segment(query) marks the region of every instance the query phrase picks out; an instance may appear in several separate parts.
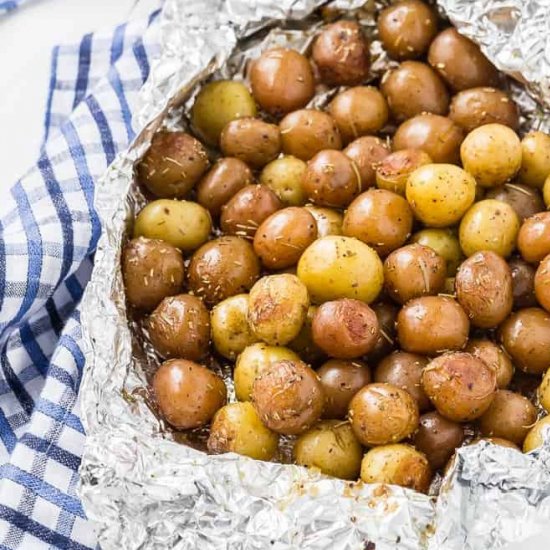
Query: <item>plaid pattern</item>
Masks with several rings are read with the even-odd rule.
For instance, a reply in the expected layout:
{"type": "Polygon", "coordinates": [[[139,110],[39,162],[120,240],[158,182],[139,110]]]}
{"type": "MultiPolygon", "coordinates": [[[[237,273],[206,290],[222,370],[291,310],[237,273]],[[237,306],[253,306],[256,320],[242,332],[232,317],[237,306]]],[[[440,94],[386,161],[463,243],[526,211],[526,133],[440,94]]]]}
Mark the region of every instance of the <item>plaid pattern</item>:
{"type": "MultiPolygon", "coordinates": [[[[78,410],[78,390],[84,365],[78,305],[92,268],[92,258],[100,233],[100,222],[93,207],[94,183],[104,172],[115,156],[132,139],[131,110],[140,88],[148,75],[150,59],[158,53],[158,28],[156,11],[146,20],[132,22],[107,31],[85,36],[78,45],[56,47],[53,53],[50,89],[45,122],[45,140],[38,163],[19,181],[3,194],[0,204],[0,465],[0,549],[68,548],[73,549],[95,548],[95,538],[75,491],[84,436],[78,410]]],[[[14,3],[0,1],[0,13],[14,3]]]]}

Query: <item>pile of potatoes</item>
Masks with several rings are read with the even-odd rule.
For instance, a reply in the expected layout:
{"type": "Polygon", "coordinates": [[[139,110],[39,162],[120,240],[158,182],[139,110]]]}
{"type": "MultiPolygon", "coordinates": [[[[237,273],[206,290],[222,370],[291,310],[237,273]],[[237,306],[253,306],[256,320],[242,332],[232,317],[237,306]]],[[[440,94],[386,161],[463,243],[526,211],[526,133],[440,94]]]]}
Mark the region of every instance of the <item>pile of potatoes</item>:
{"type": "Polygon", "coordinates": [[[246,82],[221,80],[203,84],[192,107],[189,132],[159,131],[136,168],[136,178],[149,201],[134,220],[133,236],[122,252],[122,269],[128,305],[142,316],[145,333],[162,362],[151,383],[161,416],[177,431],[209,426],[208,450],[213,453],[234,452],[265,461],[280,458],[280,435],[291,436],[294,461],[338,478],[395,484],[426,492],[436,471],[445,467],[457,447],[481,438],[528,452],[541,444],[541,430],[550,420],[540,417],[529,389],[539,385],[537,400],[550,411],[550,211],[550,136],[537,131],[518,137],[518,108],[505,90],[505,81],[476,45],[437,19],[431,8],[417,0],[403,0],[380,12],[377,34],[389,56],[400,63],[377,81],[370,73],[369,45],[358,22],[340,19],[321,28],[307,55],[285,48],[269,49],[249,64],[246,82]],[[235,400],[229,404],[225,381],[207,366],[211,358],[232,366],[235,400]],[[317,91],[331,86],[336,93],[323,110],[307,108],[317,91]]]}

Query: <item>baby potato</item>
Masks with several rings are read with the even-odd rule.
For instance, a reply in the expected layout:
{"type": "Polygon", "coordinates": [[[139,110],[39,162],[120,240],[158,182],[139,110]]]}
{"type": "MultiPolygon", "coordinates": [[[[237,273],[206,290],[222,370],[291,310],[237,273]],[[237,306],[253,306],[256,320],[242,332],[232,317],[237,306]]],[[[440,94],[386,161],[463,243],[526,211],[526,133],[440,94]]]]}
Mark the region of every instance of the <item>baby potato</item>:
{"type": "Polygon", "coordinates": [[[550,255],[548,255],[540,263],[535,275],[534,284],[535,293],[538,303],[545,309],[550,312],[550,255]]]}
{"type": "Polygon", "coordinates": [[[486,199],[476,203],[464,214],[459,227],[459,240],[461,248],[466,256],[470,256],[480,251],[491,251],[505,258],[511,255],[516,246],[520,224],[519,219],[513,208],[505,202],[492,199],[486,199]]]}
{"type": "Polygon", "coordinates": [[[211,218],[207,210],[195,202],[187,201],[179,201],[164,199],[159,199],[149,203],[140,211],[135,220],[133,233],[134,237],[144,236],[150,239],[160,239],[186,252],[190,252],[200,247],[209,237],[212,227],[211,218]]]}
{"type": "Polygon", "coordinates": [[[249,310],[248,320],[251,329],[255,337],[271,345],[284,345],[292,341],[299,333],[305,321],[309,305],[309,298],[306,286],[293,274],[278,274],[263,277],[250,289],[249,310]]]}
{"type": "Polygon", "coordinates": [[[544,375],[541,383],[537,390],[537,394],[538,400],[541,406],[548,412],[550,409],[550,369],[548,369],[544,375]]]}
{"type": "Polygon", "coordinates": [[[396,337],[396,320],[399,309],[394,303],[383,302],[379,302],[370,305],[377,317],[379,326],[379,335],[374,347],[368,355],[368,360],[375,362],[386,356],[394,349],[396,337]]]}
{"type": "Polygon", "coordinates": [[[253,183],[253,176],[249,167],[242,161],[236,158],[221,158],[214,165],[197,186],[197,202],[210,211],[211,216],[219,216],[222,206],[226,203],[240,190],[244,187],[253,183]]]}
{"type": "Polygon", "coordinates": [[[381,483],[402,486],[423,493],[427,493],[432,479],[432,473],[427,458],[423,454],[407,444],[392,444],[372,448],[365,454],[361,466],[361,480],[366,483],[381,483]]]}
{"type": "Polygon", "coordinates": [[[480,359],[496,372],[497,382],[498,389],[505,389],[510,383],[514,373],[514,368],[511,359],[500,346],[489,340],[485,339],[470,339],[464,351],[471,354],[480,359]]]}
{"type": "Polygon", "coordinates": [[[189,134],[182,132],[172,132],[160,131],[153,136],[150,147],[136,167],[138,181],[147,187],[147,189],[157,197],[164,198],[180,198],[185,196],[199,180],[208,168],[209,162],[207,153],[201,143],[189,134]]]}
{"type": "Polygon", "coordinates": [[[460,352],[452,352],[441,355],[432,360],[424,370],[422,376],[422,383],[424,390],[440,414],[449,419],[458,422],[465,422],[473,420],[482,416],[492,403],[497,391],[496,372],[481,360],[468,353],[460,352]]]}
{"type": "Polygon", "coordinates": [[[511,448],[519,451],[521,448],[514,443],[505,439],[501,438],[493,437],[482,437],[484,438],[475,439],[471,444],[476,443],[480,441],[486,441],[494,445],[497,445],[502,447],[511,448]]]}
{"type": "Polygon", "coordinates": [[[312,58],[319,72],[322,82],[331,86],[340,85],[351,86],[359,84],[367,78],[370,65],[369,45],[359,24],[353,21],[342,20],[326,26],[317,37],[312,48],[312,58]]]}
{"type": "Polygon", "coordinates": [[[207,443],[208,451],[216,454],[232,452],[259,460],[269,461],[277,454],[279,436],[264,426],[252,404],[244,401],[244,403],[231,403],[218,410],[213,419],[207,443]]]}
{"type": "Polygon", "coordinates": [[[212,310],[210,322],[211,326],[212,340],[217,352],[224,357],[233,360],[248,346],[256,342],[256,340],[249,328],[247,319],[248,313],[248,304],[249,298],[247,294],[240,294],[230,297],[217,304],[212,310]]]}
{"type": "Polygon", "coordinates": [[[377,366],[374,375],[374,381],[380,383],[388,383],[398,387],[408,392],[416,401],[420,411],[428,410],[432,408],[431,403],[424,391],[421,382],[422,373],[428,362],[426,358],[420,355],[400,351],[396,351],[383,359],[377,366]]]}
{"type": "Polygon", "coordinates": [[[417,169],[410,175],[406,185],[406,197],[416,217],[427,226],[438,227],[450,226],[458,222],[474,201],[475,196],[476,182],[472,176],[459,167],[449,164],[427,164],[417,169]]]}
{"type": "Polygon", "coordinates": [[[534,307],[538,305],[535,295],[534,286],[535,268],[521,258],[511,258],[508,262],[511,271],[512,277],[514,308],[519,309],[529,307],[534,307]]]}
{"type": "Polygon", "coordinates": [[[322,386],[316,373],[304,363],[300,361],[283,360],[269,365],[254,381],[252,393],[252,402],[262,421],[268,428],[278,433],[289,435],[298,435],[306,431],[315,424],[322,414],[325,400],[322,386]]]}
{"type": "Polygon", "coordinates": [[[266,268],[271,269],[283,269],[295,265],[304,251],[317,237],[317,228],[315,219],[309,211],[304,208],[294,207],[288,207],[274,213],[262,222],[254,237],[254,250],[266,268]]]}
{"type": "Polygon", "coordinates": [[[348,89],[336,95],[327,108],[336,124],[344,142],[347,143],[363,135],[376,134],[385,126],[389,115],[386,100],[379,90],[371,86],[356,86],[348,89]]]}
{"type": "Polygon", "coordinates": [[[260,276],[260,264],[250,243],[241,237],[225,236],[208,242],[193,254],[188,269],[188,287],[194,294],[204,299],[207,304],[214,304],[238,293],[245,292],[251,288],[260,276]]]}
{"type": "Polygon", "coordinates": [[[326,420],[320,422],[299,437],[294,444],[293,455],[295,462],[300,465],[318,469],[324,474],[347,480],[356,480],[359,476],[363,451],[353,432],[349,423],[338,420],[326,420]]]}
{"type": "Polygon", "coordinates": [[[463,141],[460,150],[461,159],[465,170],[473,176],[481,187],[494,187],[502,184],[512,179],[520,169],[522,160],[522,150],[520,141],[516,133],[508,127],[501,124],[486,124],[471,131],[463,141]]]}
{"type": "Polygon", "coordinates": [[[536,421],[534,425],[529,431],[524,441],[523,446],[523,452],[527,453],[536,449],[537,448],[542,446],[545,439],[544,435],[546,434],[546,439],[548,436],[548,426],[550,426],[550,416],[546,416],[536,421]]]}
{"type": "Polygon", "coordinates": [[[521,394],[502,389],[497,391],[491,404],[484,414],[479,419],[479,424],[481,432],[484,436],[497,437],[506,439],[518,445],[522,444],[529,430],[535,424],[537,417],[537,412],[535,406],[531,403],[529,399],[521,394]]]}
{"type": "Polygon", "coordinates": [[[371,382],[371,377],[370,370],[366,364],[360,361],[354,360],[330,359],[321,366],[317,371],[326,399],[325,408],[323,414],[323,418],[336,419],[344,419],[347,415],[349,403],[355,394],[363,387],[371,382]]]}
{"type": "Polygon", "coordinates": [[[358,169],[361,181],[361,189],[366,189],[375,185],[377,167],[391,152],[389,144],[377,137],[371,136],[362,136],[351,142],[344,150],[345,155],[352,160],[358,169]]]}
{"type": "Polygon", "coordinates": [[[454,277],[459,266],[463,259],[463,256],[458,239],[454,231],[444,228],[431,228],[421,230],[411,236],[411,242],[416,243],[432,249],[446,261],[446,272],[449,277],[454,277]]]}
{"type": "Polygon", "coordinates": [[[306,205],[306,209],[310,212],[315,219],[317,227],[318,236],[319,238],[331,235],[342,235],[343,215],[338,210],[330,208],[314,206],[315,205],[306,205]]]}
{"type": "Polygon", "coordinates": [[[550,176],[548,176],[545,181],[543,187],[543,199],[545,204],[547,208],[550,207],[550,176]]]}
{"type": "Polygon", "coordinates": [[[283,152],[287,155],[291,155],[305,161],[309,160],[322,150],[342,148],[342,140],[335,123],[331,116],[324,112],[313,109],[301,109],[287,114],[279,123],[283,152]]]}
{"type": "Polygon", "coordinates": [[[297,275],[307,288],[311,299],[315,303],[320,303],[341,298],[353,298],[369,303],[373,302],[381,291],[383,282],[383,268],[382,263],[375,251],[371,248],[357,239],[338,236],[328,236],[317,240],[307,248],[298,262],[297,275]]]}
{"type": "Polygon", "coordinates": [[[538,131],[534,131],[525,135],[521,141],[521,168],[519,172],[519,178],[522,183],[537,188],[542,189],[546,179],[550,174],[550,136],[544,132],[538,131]]]}
{"type": "Polygon", "coordinates": [[[306,202],[307,198],[302,186],[302,179],[306,169],[306,163],[298,158],[291,156],[284,156],[274,160],[265,166],[260,175],[259,182],[268,187],[275,193],[284,205],[289,206],[303,206],[306,202]]]}
{"type": "Polygon", "coordinates": [[[482,251],[474,254],[464,261],[458,270],[455,280],[455,287],[458,301],[468,316],[472,324],[480,328],[494,328],[506,319],[512,310],[513,304],[512,279],[511,272],[505,260],[493,252],[489,251],[482,251]]]}
{"type": "Polygon", "coordinates": [[[159,240],[153,240],[139,237],[128,242],[124,247],[122,253],[121,268],[125,287],[126,297],[130,305],[144,311],[151,311],[167,296],[178,294],[183,289],[185,269],[181,251],[167,243],[159,240]]]}
{"type": "Polygon", "coordinates": [[[356,436],[361,443],[368,446],[383,445],[390,443],[396,443],[410,436],[418,428],[419,415],[417,403],[408,392],[389,383],[374,383],[366,386],[357,392],[350,402],[348,416],[351,425],[356,436]]]}
{"type": "Polygon", "coordinates": [[[253,384],[256,377],[260,374],[269,366],[274,363],[285,360],[296,361],[300,360],[299,356],[294,352],[288,348],[276,346],[272,346],[262,343],[248,345],[238,356],[233,374],[236,397],[240,401],[250,401],[251,397],[253,384]]]}
{"type": "Polygon", "coordinates": [[[399,342],[403,350],[414,353],[433,355],[449,350],[460,350],[466,345],[470,326],[467,315],[461,307],[454,299],[444,296],[426,296],[411,300],[404,305],[397,317],[397,330],[399,342]]]}
{"type": "Polygon", "coordinates": [[[433,163],[428,154],[421,150],[417,149],[404,149],[390,154],[381,160],[378,164],[376,170],[376,184],[378,188],[387,190],[405,196],[407,180],[414,171],[421,166],[433,163]]]}
{"type": "Polygon", "coordinates": [[[220,148],[225,156],[238,158],[253,168],[260,168],[272,161],[279,155],[281,148],[281,139],[280,132],[277,126],[252,117],[244,117],[229,122],[222,131],[220,138],[220,148]]]}
{"type": "Polygon", "coordinates": [[[269,216],[282,207],[282,203],[271,189],[264,185],[247,185],[239,191],[222,207],[220,221],[220,227],[225,234],[239,236],[252,239],[261,223],[269,216]]]}
{"type": "Polygon", "coordinates": [[[221,132],[228,122],[241,117],[254,117],[257,113],[256,105],[249,91],[242,82],[231,80],[222,80],[209,83],[203,86],[196,98],[191,111],[191,123],[194,131],[205,141],[210,145],[217,145],[221,132]]]}
{"type": "Polygon", "coordinates": [[[544,204],[538,190],[521,184],[507,183],[500,187],[490,189],[485,195],[485,199],[493,199],[500,200],[509,204],[514,210],[518,216],[521,222],[537,213],[545,210],[544,204]]]}
{"type": "Polygon", "coordinates": [[[207,368],[191,361],[183,359],[173,359],[163,363],[155,373],[152,384],[158,406],[163,417],[176,429],[185,430],[199,427],[208,423],[217,411],[226,403],[227,395],[226,387],[222,379],[207,368]],[[193,398],[189,398],[192,394],[193,398]]]}
{"type": "Polygon", "coordinates": [[[252,62],[250,73],[250,79],[253,95],[260,106],[269,113],[275,116],[279,116],[303,107],[311,100],[315,91],[315,85],[313,73],[310,63],[307,58],[295,50],[287,48],[273,48],[262,53],[260,57],[252,62]]]}
{"type": "Polygon", "coordinates": [[[288,345],[288,347],[297,353],[303,361],[304,361],[308,364],[316,363],[326,357],[324,353],[313,341],[312,328],[313,319],[318,308],[317,306],[310,306],[304,323],[299,333],[288,345]]]}
{"type": "Polygon", "coordinates": [[[399,195],[383,189],[369,189],[354,199],[345,212],[342,229],[345,236],[357,238],[372,247],[379,255],[384,256],[403,245],[411,233],[413,222],[413,213],[407,201],[399,195]]]}
{"type": "Polygon", "coordinates": [[[341,359],[352,359],[364,355],[373,349],[379,335],[378,321],[375,312],[366,304],[358,300],[346,298],[323,303],[316,311],[312,323],[312,335],[314,343],[329,356],[341,359]]]}
{"type": "Polygon", "coordinates": [[[532,263],[541,262],[550,252],[550,212],[540,212],[524,221],[519,231],[517,243],[520,254],[525,261],[532,263]]]}
{"type": "Polygon", "coordinates": [[[384,260],[384,274],[385,288],[388,295],[400,304],[404,304],[411,299],[423,296],[438,294],[444,288],[446,276],[446,267],[444,259],[432,249],[418,244],[412,244],[396,249],[384,260]]]}
{"type": "Polygon", "coordinates": [[[541,375],[548,369],[550,358],[550,314],[539,308],[525,308],[511,314],[505,322],[500,326],[500,340],[505,350],[511,357],[515,365],[524,372],[531,374],[541,375]]]}

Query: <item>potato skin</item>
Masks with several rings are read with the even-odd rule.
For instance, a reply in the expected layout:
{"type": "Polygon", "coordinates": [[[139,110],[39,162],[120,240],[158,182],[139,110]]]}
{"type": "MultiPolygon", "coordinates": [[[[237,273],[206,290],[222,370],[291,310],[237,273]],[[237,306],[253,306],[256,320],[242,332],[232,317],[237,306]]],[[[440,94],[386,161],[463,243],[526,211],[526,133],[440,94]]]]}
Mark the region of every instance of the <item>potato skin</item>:
{"type": "Polygon", "coordinates": [[[306,209],[310,212],[315,219],[319,238],[331,235],[342,235],[343,215],[338,210],[330,208],[314,206],[315,205],[306,205],[306,209]]]}
{"type": "Polygon", "coordinates": [[[323,410],[325,398],[321,384],[316,373],[304,363],[300,361],[283,360],[268,366],[254,381],[252,393],[252,402],[262,421],[267,427],[276,432],[288,435],[298,435],[308,430],[320,417],[323,410]]]}
{"type": "Polygon", "coordinates": [[[470,339],[464,351],[473,355],[481,360],[496,371],[497,385],[499,389],[505,389],[510,383],[514,373],[514,367],[510,358],[505,352],[502,347],[487,339],[470,339]]]}
{"type": "Polygon", "coordinates": [[[426,164],[432,164],[432,160],[427,153],[418,149],[403,149],[388,155],[379,162],[376,168],[376,184],[378,188],[387,190],[405,196],[407,181],[410,175],[418,168],[426,164]]]}
{"type": "Polygon", "coordinates": [[[537,213],[545,210],[544,204],[537,190],[524,185],[512,183],[506,183],[503,186],[489,189],[485,196],[486,199],[496,199],[508,203],[514,210],[518,216],[521,222],[537,213]]]}
{"type": "Polygon", "coordinates": [[[392,152],[387,142],[382,141],[380,138],[372,136],[362,136],[353,141],[344,149],[344,153],[353,161],[358,169],[361,181],[361,189],[366,189],[375,185],[376,181],[376,171],[379,164],[384,159],[392,152]]]}
{"type": "Polygon", "coordinates": [[[329,356],[340,359],[352,359],[364,355],[373,349],[379,335],[378,321],[375,313],[368,305],[361,301],[347,298],[323,303],[317,310],[312,320],[312,335],[314,343],[329,356]]]}
{"type": "Polygon", "coordinates": [[[538,400],[541,406],[548,412],[550,409],[550,369],[545,372],[541,383],[537,390],[537,394],[538,400]]]}
{"type": "Polygon", "coordinates": [[[368,361],[376,362],[390,353],[394,348],[396,344],[396,321],[399,309],[395,304],[387,302],[379,301],[371,306],[377,317],[379,325],[379,336],[373,349],[368,355],[368,361]]]}
{"type": "Polygon", "coordinates": [[[306,165],[304,161],[292,156],[284,156],[274,160],[265,166],[260,175],[259,182],[268,187],[274,192],[284,205],[289,206],[301,206],[305,204],[307,200],[302,184],[303,175],[306,169],[306,165]]]}
{"type": "Polygon", "coordinates": [[[417,403],[409,393],[391,384],[385,383],[373,383],[364,387],[356,393],[350,402],[348,416],[355,435],[361,443],[368,446],[383,445],[391,443],[396,443],[410,436],[418,428],[419,415],[417,403]]]}
{"type": "Polygon", "coordinates": [[[535,275],[534,284],[535,294],[538,302],[546,311],[550,312],[550,255],[547,255],[541,262],[538,267],[535,275]]]}
{"type": "Polygon", "coordinates": [[[540,212],[524,221],[524,222],[519,230],[517,243],[520,254],[525,261],[532,263],[541,262],[550,252],[550,212],[540,212]]]}
{"type": "Polygon", "coordinates": [[[444,354],[432,360],[424,370],[422,377],[422,384],[426,393],[440,414],[449,419],[458,422],[466,422],[480,417],[490,406],[495,396],[497,388],[495,371],[479,359],[470,354],[462,352],[454,352],[444,354]]]}
{"type": "Polygon", "coordinates": [[[523,452],[527,453],[543,445],[544,438],[543,437],[543,433],[548,430],[548,426],[550,425],[550,416],[545,416],[537,421],[533,427],[529,431],[524,441],[523,446],[523,452]]]}
{"type": "Polygon", "coordinates": [[[207,353],[210,336],[210,317],[208,311],[200,299],[189,294],[181,294],[175,296],[164,298],[148,319],[146,324],[150,339],[156,351],[164,358],[183,358],[197,361],[207,353]]]}
{"type": "Polygon", "coordinates": [[[468,316],[473,325],[482,328],[491,328],[495,327],[505,320],[512,310],[513,304],[512,279],[510,269],[505,261],[498,255],[490,251],[481,251],[471,256],[462,263],[456,275],[455,286],[458,301],[468,316]]]}
{"type": "Polygon", "coordinates": [[[459,266],[463,260],[463,256],[458,239],[453,230],[444,228],[428,228],[419,231],[411,236],[411,241],[432,249],[446,261],[446,269],[448,277],[454,277],[459,266]]]}
{"type": "Polygon", "coordinates": [[[152,311],[165,297],[180,293],[184,283],[185,269],[183,259],[180,250],[161,240],[153,240],[139,237],[128,242],[122,252],[121,268],[125,286],[126,297],[130,305],[144,311],[152,311]]]}
{"type": "Polygon", "coordinates": [[[507,262],[511,270],[514,302],[514,308],[518,309],[528,307],[533,307],[537,306],[537,302],[534,291],[534,286],[535,268],[521,258],[513,257],[507,262]]]}
{"type": "Polygon", "coordinates": [[[309,364],[318,364],[318,362],[326,358],[324,352],[317,346],[313,340],[312,329],[312,322],[318,307],[309,305],[309,306],[306,318],[299,333],[288,345],[288,347],[297,353],[303,361],[309,364]]]}
{"type": "Polygon", "coordinates": [[[208,423],[215,413],[219,409],[225,404],[227,397],[226,387],[222,379],[217,375],[205,367],[191,361],[183,359],[173,359],[163,363],[155,373],[152,384],[158,406],[164,419],[177,429],[184,430],[199,427],[208,423]],[[188,398],[192,395],[192,399],[188,398]]]}
{"type": "Polygon", "coordinates": [[[252,404],[244,401],[244,403],[229,403],[217,411],[213,419],[207,443],[208,450],[212,453],[218,454],[228,452],[233,452],[259,460],[269,461],[277,454],[279,436],[264,426],[252,404]]]}
{"type": "Polygon", "coordinates": [[[293,453],[294,459],[297,464],[313,468],[318,468],[323,474],[347,480],[356,480],[359,475],[363,451],[352,430],[348,423],[336,420],[326,420],[320,422],[299,437],[294,444],[293,453]]]}
{"type": "Polygon", "coordinates": [[[450,350],[461,350],[466,344],[470,327],[467,315],[458,303],[451,298],[442,296],[427,296],[411,300],[402,308],[398,315],[397,322],[398,339],[403,350],[426,355],[433,355],[450,350]]]}
{"type": "Polygon", "coordinates": [[[522,158],[519,176],[520,181],[525,184],[535,188],[542,189],[546,179],[550,174],[550,136],[544,132],[538,131],[533,131],[524,136],[521,142],[522,158]]]}

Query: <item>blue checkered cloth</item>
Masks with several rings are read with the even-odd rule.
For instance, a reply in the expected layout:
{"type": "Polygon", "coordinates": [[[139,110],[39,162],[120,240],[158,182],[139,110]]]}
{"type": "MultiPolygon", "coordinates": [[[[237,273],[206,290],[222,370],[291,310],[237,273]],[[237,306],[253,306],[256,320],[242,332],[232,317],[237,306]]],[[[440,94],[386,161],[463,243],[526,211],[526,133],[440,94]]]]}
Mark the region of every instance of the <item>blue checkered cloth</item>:
{"type": "MultiPolygon", "coordinates": [[[[151,59],[158,55],[158,11],[146,19],[121,25],[117,29],[85,35],[78,45],[56,47],[53,53],[50,89],[46,115],[45,138],[38,163],[10,188],[4,184],[0,209],[0,472],[0,549],[66,548],[71,549],[95,548],[96,540],[75,491],[85,434],[79,417],[78,391],[84,366],[79,319],[79,302],[91,272],[93,256],[100,233],[100,222],[93,206],[94,185],[121,149],[125,148],[134,135],[131,123],[132,106],[139,90],[148,75],[151,59]]],[[[0,11],[17,3],[0,1],[0,11]]]]}

